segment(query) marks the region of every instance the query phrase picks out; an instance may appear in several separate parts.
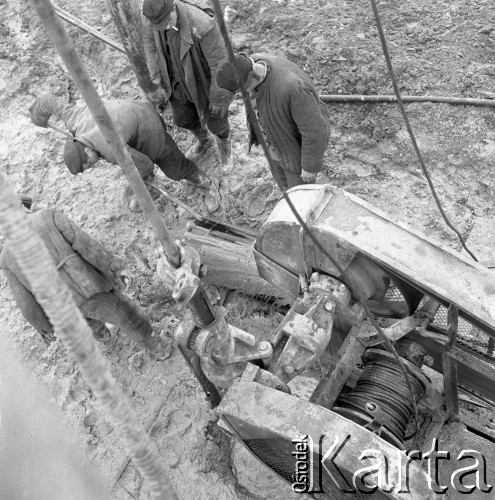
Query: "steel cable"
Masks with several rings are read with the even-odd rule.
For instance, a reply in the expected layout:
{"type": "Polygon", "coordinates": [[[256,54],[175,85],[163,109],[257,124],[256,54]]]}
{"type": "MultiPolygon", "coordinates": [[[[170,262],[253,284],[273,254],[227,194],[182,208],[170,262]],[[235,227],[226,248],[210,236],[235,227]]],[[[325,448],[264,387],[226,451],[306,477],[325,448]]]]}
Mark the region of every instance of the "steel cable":
{"type": "Polygon", "coordinates": [[[477,258],[471,250],[467,246],[460,232],[451,222],[443,208],[434,186],[429,172],[424,161],[408,118],[400,92],[388,49],[388,47],[382,25],[377,6],[375,0],[370,0],[371,2],[374,15],[381,42],[382,48],[392,83],[399,108],[403,118],[414,149],[437,206],[447,226],[457,235],[460,242],[463,247],[474,260],[478,262],[477,258]]]}
{"type": "MultiPolygon", "coordinates": [[[[408,423],[413,414],[413,403],[408,397],[410,393],[402,378],[398,376],[401,372],[398,364],[385,360],[374,360],[367,363],[355,387],[349,393],[339,396],[336,405],[342,408],[349,408],[370,415],[365,406],[371,402],[378,406],[388,418],[388,422],[383,423],[385,427],[401,441],[403,441],[408,423]]],[[[425,391],[425,387],[416,377],[411,376],[415,402],[419,402],[425,391]]]]}

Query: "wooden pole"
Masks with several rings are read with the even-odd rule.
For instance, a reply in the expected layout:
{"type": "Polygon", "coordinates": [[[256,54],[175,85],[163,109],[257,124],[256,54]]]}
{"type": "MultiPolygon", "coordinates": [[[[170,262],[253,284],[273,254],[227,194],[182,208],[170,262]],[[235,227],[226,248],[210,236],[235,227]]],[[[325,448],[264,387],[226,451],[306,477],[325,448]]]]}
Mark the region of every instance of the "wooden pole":
{"type": "Polygon", "coordinates": [[[123,47],[118,44],[110,38],[103,34],[98,31],[86,23],[69,13],[57,6],[58,5],[52,4],[58,16],[65,20],[71,24],[83,30],[107,44],[117,50],[125,54],[126,53],[123,47]]]}
{"type": "MultiPolygon", "coordinates": [[[[156,207],[122,139],[116,129],[92,82],[49,0],[31,0],[48,33],[83,97],[88,108],[100,131],[110,147],[117,161],[127,178],[129,183],[141,205],[143,211],[154,227],[160,246],[160,251],[166,255],[173,266],[178,268],[181,264],[181,260],[179,250],[164,224],[156,207]]],[[[208,326],[215,321],[216,314],[201,282],[194,295],[189,302],[188,306],[193,315],[195,323],[201,327],[208,326]]],[[[202,375],[195,372],[199,380],[202,375]]],[[[141,470],[144,476],[146,471],[141,470]]]]}
{"type": "MultiPolygon", "coordinates": [[[[454,105],[469,105],[495,107],[495,100],[488,99],[434,96],[401,96],[403,102],[412,103],[423,102],[444,103],[454,105]]],[[[325,103],[336,102],[351,102],[374,103],[396,103],[397,99],[395,95],[320,95],[320,99],[325,103]]]]}
{"type": "Polygon", "coordinates": [[[119,34],[132,69],[137,79],[139,85],[148,100],[155,103],[158,90],[158,86],[152,82],[146,61],[142,36],[143,28],[143,22],[141,10],[141,2],[138,0],[107,0],[107,5],[119,34]]]}

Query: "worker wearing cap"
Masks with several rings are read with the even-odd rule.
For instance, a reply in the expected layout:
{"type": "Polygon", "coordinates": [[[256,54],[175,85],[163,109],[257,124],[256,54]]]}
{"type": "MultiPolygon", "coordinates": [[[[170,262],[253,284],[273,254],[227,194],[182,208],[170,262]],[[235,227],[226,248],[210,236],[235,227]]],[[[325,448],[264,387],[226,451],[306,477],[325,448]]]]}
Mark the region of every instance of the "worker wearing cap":
{"type": "MultiPolygon", "coordinates": [[[[323,169],[323,157],[329,140],[330,130],[328,120],[328,111],[325,105],[320,99],[314,85],[306,73],[295,64],[285,58],[266,55],[254,55],[250,57],[245,54],[238,54],[235,59],[241,82],[247,90],[269,148],[272,161],[271,172],[281,190],[305,183],[316,183],[317,173],[323,169]]],[[[220,63],[217,73],[217,82],[220,87],[236,92],[239,88],[234,70],[229,60],[225,59],[220,63]]],[[[248,118],[249,136],[249,147],[259,144],[248,118]]]]}
{"type": "MultiPolygon", "coordinates": [[[[174,180],[185,179],[200,187],[209,187],[209,179],[202,175],[196,164],[185,156],[179,149],[173,139],[167,132],[164,122],[151,103],[131,100],[108,100],[104,104],[117,130],[120,134],[140,174],[144,178],[152,174],[155,163],[170,178],[174,180]]],[[[45,95],[38,99],[29,109],[33,124],[43,127],[47,127],[49,118],[53,115],[62,121],[73,137],[65,143],[63,155],[65,163],[70,172],[75,175],[93,167],[101,157],[113,165],[117,163],[111,148],[100,131],[87,106],[75,106],[64,102],[61,98],[50,95],[45,95]]]]}
{"type": "Polygon", "coordinates": [[[217,87],[216,76],[218,64],[227,54],[223,40],[216,25],[213,10],[199,0],[195,0],[194,5],[180,0],[144,0],[142,11],[146,19],[143,38],[148,67],[153,81],[157,84],[163,86],[166,101],[170,101],[174,122],[177,126],[190,130],[197,140],[190,153],[191,159],[197,159],[214,144],[208,129],[214,134],[219,151],[222,164],[227,164],[231,155],[231,136],[228,118],[228,109],[233,97],[232,92],[217,87]]]}
{"type": "MultiPolygon", "coordinates": [[[[153,328],[140,309],[125,295],[117,289],[116,284],[132,280],[132,275],[121,260],[115,257],[93,238],[58,211],[50,209],[44,209],[28,215],[31,227],[39,235],[55,264],[60,276],[68,287],[76,304],[92,328],[96,338],[107,340],[108,330],[104,323],[114,324],[119,327],[134,341],[150,351],[159,354],[163,348],[160,338],[153,335],[153,328]]],[[[18,265],[8,241],[0,254],[0,265],[13,292],[17,304],[26,320],[36,329],[47,343],[54,340],[53,327],[32,293],[29,284],[18,265]]],[[[23,205],[28,206],[27,202],[23,199],[23,205]]]]}

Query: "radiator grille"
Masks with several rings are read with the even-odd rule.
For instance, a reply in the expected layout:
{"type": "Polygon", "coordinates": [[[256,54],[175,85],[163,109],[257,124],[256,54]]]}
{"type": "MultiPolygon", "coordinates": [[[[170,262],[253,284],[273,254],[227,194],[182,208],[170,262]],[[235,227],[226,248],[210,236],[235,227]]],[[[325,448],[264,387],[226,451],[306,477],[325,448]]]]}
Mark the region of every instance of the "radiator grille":
{"type": "MultiPolygon", "coordinates": [[[[461,345],[483,356],[491,359],[495,359],[493,349],[493,345],[489,345],[490,336],[463,318],[459,318],[458,325],[458,331],[457,342],[461,345]]],[[[448,309],[444,306],[440,306],[432,323],[429,328],[433,329],[438,332],[446,335],[448,327],[447,317],[448,313],[448,309]]],[[[392,281],[390,286],[385,296],[385,300],[396,301],[404,301],[403,297],[400,291],[392,281]]],[[[429,297],[425,296],[419,307],[421,307],[429,297]]]]}
{"type": "MultiPolygon", "coordinates": [[[[296,470],[296,457],[291,454],[295,451],[294,444],[290,441],[279,438],[266,438],[262,439],[248,439],[243,442],[254,455],[289,483],[293,483],[293,476],[296,470]]],[[[323,469],[322,475],[321,492],[317,492],[311,493],[311,496],[319,500],[338,500],[351,498],[354,500],[384,500],[392,497],[380,491],[370,494],[362,492],[357,492],[352,495],[344,492],[349,490],[349,485],[352,485],[352,474],[341,469],[341,472],[345,479],[340,478],[339,474],[333,474],[334,479],[323,469]],[[339,483],[337,487],[335,481],[339,483]]],[[[313,462],[313,477],[319,478],[318,463],[318,457],[315,456],[313,462]]],[[[318,480],[315,480],[315,488],[319,487],[318,480]]]]}

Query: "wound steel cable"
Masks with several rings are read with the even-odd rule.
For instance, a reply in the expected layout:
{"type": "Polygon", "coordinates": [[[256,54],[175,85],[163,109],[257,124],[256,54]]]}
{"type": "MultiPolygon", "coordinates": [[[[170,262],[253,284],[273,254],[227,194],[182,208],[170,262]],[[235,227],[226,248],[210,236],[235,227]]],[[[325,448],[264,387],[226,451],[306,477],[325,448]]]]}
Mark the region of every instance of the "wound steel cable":
{"type": "MultiPolygon", "coordinates": [[[[402,442],[405,440],[405,431],[413,412],[412,401],[408,399],[409,393],[407,389],[400,376],[400,369],[397,364],[387,360],[370,360],[366,365],[354,388],[347,394],[340,395],[336,402],[336,406],[353,409],[368,414],[366,407],[367,403],[372,402],[378,405],[383,412],[389,417],[389,421],[383,425],[402,442]]],[[[419,402],[425,391],[425,387],[416,377],[412,376],[415,401],[419,402]]]]}
{"type": "Polygon", "coordinates": [[[430,175],[418,146],[416,139],[408,118],[400,92],[390,56],[389,51],[378,10],[375,0],[371,0],[371,3],[384,55],[400,111],[405,122],[407,130],[424,174],[438,208],[447,226],[457,235],[460,242],[463,247],[473,259],[474,261],[478,262],[477,258],[471,250],[467,246],[460,232],[451,222],[444,210],[437,194],[430,175]]]}

